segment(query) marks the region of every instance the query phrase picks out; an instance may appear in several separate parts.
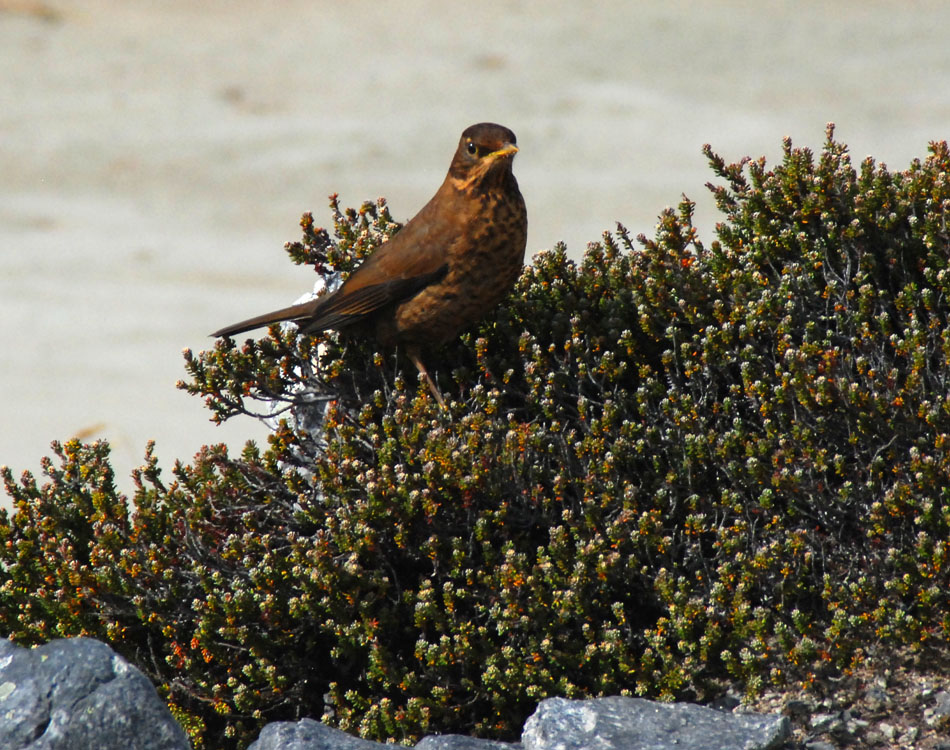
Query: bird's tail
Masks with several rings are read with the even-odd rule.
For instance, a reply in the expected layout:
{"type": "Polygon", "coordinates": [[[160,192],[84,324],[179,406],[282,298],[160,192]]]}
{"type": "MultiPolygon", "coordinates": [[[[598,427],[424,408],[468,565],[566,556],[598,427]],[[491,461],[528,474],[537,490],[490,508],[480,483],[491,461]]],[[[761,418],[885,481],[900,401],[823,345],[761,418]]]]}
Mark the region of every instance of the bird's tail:
{"type": "Polygon", "coordinates": [[[293,305],[285,308],[260,315],[225,327],[211,334],[212,337],[219,337],[230,336],[275,323],[290,320],[305,318],[313,314],[319,302],[323,301],[323,296],[317,300],[313,300],[293,305]]]}

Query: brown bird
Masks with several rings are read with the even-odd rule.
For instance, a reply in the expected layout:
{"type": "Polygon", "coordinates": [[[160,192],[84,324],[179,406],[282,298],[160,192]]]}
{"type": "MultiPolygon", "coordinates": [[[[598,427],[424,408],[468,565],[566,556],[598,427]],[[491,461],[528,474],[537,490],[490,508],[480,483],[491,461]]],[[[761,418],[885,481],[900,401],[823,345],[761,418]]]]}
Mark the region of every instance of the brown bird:
{"type": "Polygon", "coordinates": [[[493,123],[480,123],[464,130],[444,182],[431,200],[395,235],[373,252],[346,280],[338,290],[313,300],[261,315],[218,330],[211,336],[229,336],[281,321],[294,320],[303,334],[349,329],[373,335],[382,347],[404,346],[442,408],[445,401],[421,360],[421,348],[446,343],[504,299],[522,270],[526,245],[527,217],[524,201],[512,171],[513,156],[518,150],[513,131],[493,123]]]}

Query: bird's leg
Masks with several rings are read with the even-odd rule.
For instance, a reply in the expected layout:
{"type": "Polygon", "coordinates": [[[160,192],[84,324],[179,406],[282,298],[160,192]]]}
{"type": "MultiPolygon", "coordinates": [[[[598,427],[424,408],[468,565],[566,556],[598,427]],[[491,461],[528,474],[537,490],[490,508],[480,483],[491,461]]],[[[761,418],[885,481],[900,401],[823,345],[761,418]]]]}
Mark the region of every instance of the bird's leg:
{"type": "Polygon", "coordinates": [[[425,379],[429,387],[430,391],[440,406],[442,410],[446,410],[446,406],[443,398],[435,382],[428,372],[421,358],[419,351],[414,346],[406,350],[409,356],[419,371],[425,379]]]}

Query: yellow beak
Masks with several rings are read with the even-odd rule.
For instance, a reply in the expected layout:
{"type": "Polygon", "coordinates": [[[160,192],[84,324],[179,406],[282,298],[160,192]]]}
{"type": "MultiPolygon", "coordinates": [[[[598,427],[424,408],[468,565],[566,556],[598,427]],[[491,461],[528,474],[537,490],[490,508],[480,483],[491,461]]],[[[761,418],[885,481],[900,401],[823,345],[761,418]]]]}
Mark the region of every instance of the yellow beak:
{"type": "Polygon", "coordinates": [[[513,144],[505,144],[502,148],[490,153],[488,157],[492,160],[517,153],[519,149],[513,144]]]}

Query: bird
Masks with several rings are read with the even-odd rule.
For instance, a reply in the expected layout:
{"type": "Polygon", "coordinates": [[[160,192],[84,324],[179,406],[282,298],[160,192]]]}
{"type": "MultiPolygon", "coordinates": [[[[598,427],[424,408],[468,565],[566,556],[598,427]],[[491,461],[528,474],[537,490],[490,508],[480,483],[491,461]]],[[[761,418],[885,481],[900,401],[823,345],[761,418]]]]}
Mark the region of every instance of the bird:
{"type": "Polygon", "coordinates": [[[330,330],[373,336],[379,345],[387,349],[403,347],[441,408],[446,409],[444,399],[422,360],[422,350],[449,342],[467,327],[480,319],[507,296],[523,269],[527,237],[527,209],[511,166],[518,149],[515,134],[506,127],[485,121],[464,129],[443,184],[423,208],[387,241],[374,250],[336,290],[313,299],[248,319],[213,332],[212,337],[228,337],[282,321],[295,321],[302,335],[330,330]]]}

